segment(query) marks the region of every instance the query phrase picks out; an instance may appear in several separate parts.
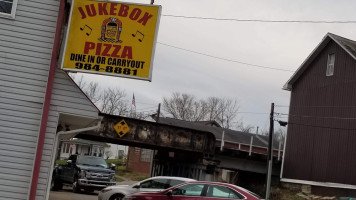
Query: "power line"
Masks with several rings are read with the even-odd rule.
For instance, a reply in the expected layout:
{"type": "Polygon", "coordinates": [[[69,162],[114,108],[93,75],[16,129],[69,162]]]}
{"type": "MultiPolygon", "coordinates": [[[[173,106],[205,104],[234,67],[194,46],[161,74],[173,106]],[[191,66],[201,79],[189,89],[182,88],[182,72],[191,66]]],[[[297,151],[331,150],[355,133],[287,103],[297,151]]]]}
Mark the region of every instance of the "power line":
{"type": "MultiPolygon", "coordinates": [[[[291,72],[293,73],[297,71],[283,69],[274,67],[270,67],[262,65],[253,64],[239,61],[225,58],[220,57],[195,51],[183,48],[168,44],[160,42],[156,42],[162,45],[168,46],[174,48],[189,52],[197,54],[202,55],[209,57],[226,61],[230,62],[237,63],[250,66],[267,69],[275,70],[280,71],[291,72]]],[[[337,79],[344,81],[349,81],[356,82],[356,80],[354,79],[336,78],[337,79]]],[[[325,75],[311,74],[311,75],[319,77],[325,77],[325,75]]],[[[282,107],[284,106],[280,106],[278,107],[282,107]]]]}
{"type": "Polygon", "coordinates": [[[283,69],[279,68],[271,67],[260,65],[252,64],[235,60],[229,59],[224,58],[211,55],[195,51],[179,47],[168,44],[167,44],[160,42],[156,42],[162,45],[168,46],[174,48],[182,50],[189,52],[195,53],[200,55],[204,55],[205,56],[230,62],[237,63],[250,66],[261,68],[275,70],[289,72],[295,72],[295,71],[283,69]]]}
{"type": "Polygon", "coordinates": [[[238,113],[251,114],[263,115],[267,115],[265,114],[269,115],[271,113],[266,113],[252,112],[236,112],[238,113]]]}
{"type": "Polygon", "coordinates": [[[275,20],[255,19],[245,19],[227,18],[223,18],[203,17],[191,16],[175,15],[161,15],[167,17],[181,18],[192,19],[207,20],[226,21],[246,22],[250,22],[267,23],[303,23],[322,24],[345,24],[356,23],[356,21],[335,21],[315,20],[275,20]]]}

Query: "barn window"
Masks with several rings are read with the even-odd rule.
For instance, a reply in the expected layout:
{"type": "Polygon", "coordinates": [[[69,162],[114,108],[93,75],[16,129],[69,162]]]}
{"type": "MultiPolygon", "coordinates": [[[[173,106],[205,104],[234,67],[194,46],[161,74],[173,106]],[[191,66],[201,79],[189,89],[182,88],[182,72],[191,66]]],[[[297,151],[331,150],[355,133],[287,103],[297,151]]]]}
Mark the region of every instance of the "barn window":
{"type": "Polygon", "coordinates": [[[326,76],[332,76],[334,73],[334,68],[335,58],[335,54],[329,54],[328,57],[327,65],[326,76]]]}
{"type": "Polygon", "coordinates": [[[15,18],[15,14],[17,3],[18,0],[0,0],[0,17],[13,18],[15,18]]]}

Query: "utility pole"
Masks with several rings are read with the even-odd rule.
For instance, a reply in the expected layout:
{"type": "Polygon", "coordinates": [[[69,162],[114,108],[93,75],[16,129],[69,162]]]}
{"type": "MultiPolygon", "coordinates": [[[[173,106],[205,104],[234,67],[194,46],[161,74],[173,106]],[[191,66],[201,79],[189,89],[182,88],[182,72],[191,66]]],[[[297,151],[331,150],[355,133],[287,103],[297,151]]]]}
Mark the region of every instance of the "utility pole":
{"type": "Polygon", "coordinates": [[[268,149],[268,169],[267,176],[266,193],[266,198],[264,199],[269,200],[270,198],[271,180],[272,169],[273,157],[273,140],[274,122],[274,103],[271,104],[270,122],[269,136],[268,149]]]}

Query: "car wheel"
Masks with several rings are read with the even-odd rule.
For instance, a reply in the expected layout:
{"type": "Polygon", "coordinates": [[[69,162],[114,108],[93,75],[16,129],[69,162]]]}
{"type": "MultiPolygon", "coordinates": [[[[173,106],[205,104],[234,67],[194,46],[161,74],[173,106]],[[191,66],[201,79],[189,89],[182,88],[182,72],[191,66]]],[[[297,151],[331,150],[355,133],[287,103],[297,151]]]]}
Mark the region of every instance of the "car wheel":
{"type": "Polygon", "coordinates": [[[116,194],[112,195],[109,199],[110,200],[122,200],[125,196],[122,194],[116,194]]]}
{"type": "Polygon", "coordinates": [[[81,189],[78,182],[78,178],[75,178],[74,183],[73,181],[72,189],[74,193],[80,193],[81,189]]]}
{"type": "Polygon", "coordinates": [[[57,179],[55,175],[52,179],[51,184],[51,190],[55,191],[58,190],[62,189],[63,185],[59,179],[58,181],[58,177],[57,179]]]}

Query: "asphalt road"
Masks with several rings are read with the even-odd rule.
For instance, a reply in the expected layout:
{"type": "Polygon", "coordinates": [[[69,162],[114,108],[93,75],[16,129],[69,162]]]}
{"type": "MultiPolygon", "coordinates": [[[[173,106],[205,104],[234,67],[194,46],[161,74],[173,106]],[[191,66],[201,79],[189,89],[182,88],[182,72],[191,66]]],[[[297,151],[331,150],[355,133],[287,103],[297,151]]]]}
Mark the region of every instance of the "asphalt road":
{"type": "Polygon", "coordinates": [[[79,194],[77,193],[73,193],[70,187],[63,187],[63,189],[58,191],[51,191],[49,196],[49,200],[97,200],[98,192],[96,191],[92,193],[85,193],[83,192],[79,194]]]}

